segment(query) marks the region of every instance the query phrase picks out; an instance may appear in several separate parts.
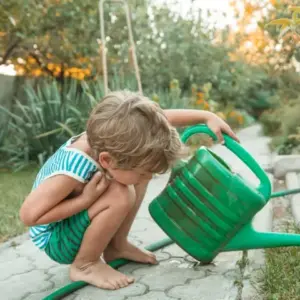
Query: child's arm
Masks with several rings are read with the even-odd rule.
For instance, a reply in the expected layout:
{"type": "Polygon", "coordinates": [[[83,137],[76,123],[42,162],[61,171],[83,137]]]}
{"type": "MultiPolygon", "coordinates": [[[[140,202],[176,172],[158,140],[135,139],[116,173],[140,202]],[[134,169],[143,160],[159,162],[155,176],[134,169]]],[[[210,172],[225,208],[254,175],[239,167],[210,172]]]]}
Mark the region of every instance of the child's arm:
{"type": "Polygon", "coordinates": [[[58,175],[48,179],[39,185],[36,189],[31,192],[25,200],[20,210],[20,218],[25,225],[30,226],[49,223],[61,220],[71,216],[87,208],[100,197],[102,193],[106,190],[108,183],[105,178],[101,173],[96,173],[93,177],[90,182],[89,181],[80,195],[70,199],[65,199],[68,197],[78,184],[78,181],[68,176],[62,175],[58,175]]]}
{"type": "Polygon", "coordinates": [[[218,138],[219,142],[223,142],[223,138],[222,133],[223,132],[227,134],[237,141],[239,141],[238,137],[235,134],[227,123],[225,122],[215,114],[211,112],[201,110],[187,109],[171,109],[167,110],[163,110],[166,116],[169,121],[174,127],[187,126],[193,125],[201,123],[206,123],[209,128],[215,133],[218,138]]]}

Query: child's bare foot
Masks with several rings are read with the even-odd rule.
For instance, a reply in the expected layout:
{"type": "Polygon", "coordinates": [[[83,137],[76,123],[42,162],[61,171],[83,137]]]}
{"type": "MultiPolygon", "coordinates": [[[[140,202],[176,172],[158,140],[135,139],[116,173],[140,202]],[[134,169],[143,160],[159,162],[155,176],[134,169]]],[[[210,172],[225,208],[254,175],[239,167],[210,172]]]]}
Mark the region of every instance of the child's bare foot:
{"type": "Polygon", "coordinates": [[[108,265],[101,261],[90,263],[80,268],[73,264],[71,265],[70,272],[70,277],[72,281],[83,281],[100,288],[105,289],[114,290],[125,287],[134,282],[134,279],[123,274],[115,270],[108,265]]]}
{"type": "Polygon", "coordinates": [[[140,249],[129,242],[127,241],[123,243],[120,243],[117,245],[112,244],[112,243],[108,245],[103,254],[103,256],[106,262],[109,262],[116,259],[120,258],[124,258],[129,260],[138,262],[143,263],[156,264],[158,263],[154,254],[146,250],[142,249],[140,249]]]}

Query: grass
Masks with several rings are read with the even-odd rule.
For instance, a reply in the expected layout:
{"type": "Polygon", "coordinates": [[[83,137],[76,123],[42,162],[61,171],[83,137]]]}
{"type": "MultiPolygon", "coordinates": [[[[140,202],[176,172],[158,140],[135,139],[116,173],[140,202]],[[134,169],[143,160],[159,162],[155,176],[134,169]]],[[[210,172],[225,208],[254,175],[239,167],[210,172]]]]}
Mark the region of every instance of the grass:
{"type": "MultiPolygon", "coordinates": [[[[282,248],[275,248],[266,250],[266,267],[263,273],[263,283],[262,290],[263,288],[264,299],[269,300],[300,300],[300,280],[299,282],[300,274],[300,247],[284,247],[282,248]]],[[[293,230],[297,233],[300,233],[300,228],[293,230]]]]}
{"type": "Polygon", "coordinates": [[[35,168],[32,167],[25,170],[14,173],[10,171],[6,170],[0,170],[0,191],[1,195],[0,200],[0,242],[3,242],[11,238],[24,233],[27,229],[22,223],[19,218],[19,210],[26,196],[31,190],[34,178],[37,172],[35,168]]]}

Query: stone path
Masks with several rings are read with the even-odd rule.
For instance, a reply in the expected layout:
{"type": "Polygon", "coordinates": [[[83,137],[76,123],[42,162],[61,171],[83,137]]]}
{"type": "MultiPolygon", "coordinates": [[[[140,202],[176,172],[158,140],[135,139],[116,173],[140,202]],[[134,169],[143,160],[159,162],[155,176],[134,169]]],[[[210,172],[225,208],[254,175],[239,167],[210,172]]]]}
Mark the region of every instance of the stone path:
{"type": "MultiPolygon", "coordinates": [[[[247,253],[237,252],[220,253],[212,264],[207,266],[201,266],[176,245],[172,245],[156,252],[160,263],[156,266],[148,266],[132,263],[125,266],[120,269],[124,273],[131,274],[136,278],[136,282],[129,287],[115,291],[107,291],[87,286],[64,299],[75,300],[101,299],[110,300],[226,300],[242,300],[259,299],[250,283],[254,273],[263,263],[263,256],[260,250],[251,251],[247,253]]],[[[24,235],[6,243],[0,247],[0,282],[1,300],[40,300],[54,291],[70,283],[68,276],[68,270],[66,266],[61,266],[50,260],[44,254],[34,247],[28,237],[24,235]]],[[[150,184],[145,200],[131,231],[130,238],[136,245],[146,246],[167,236],[152,220],[148,212],[148,206],[151,201],[164,187],[169,176],[161,176],[154,179],[150,184]]],[[[267,166],[270,162],[271,157],[267,146],[269,139],[260,135],[260,127],[256,125],[239,132],[239,136],[243,145],[262,165],[267,166]]],[[[213,149],[250,181],[255,182],[255,178],[236,157],[229,152],[225,147],[217,146],[213,149]]],[[[255,227],[263,229],[269,226],[268,207],[265,208],[255,220],[255,227]]]]}

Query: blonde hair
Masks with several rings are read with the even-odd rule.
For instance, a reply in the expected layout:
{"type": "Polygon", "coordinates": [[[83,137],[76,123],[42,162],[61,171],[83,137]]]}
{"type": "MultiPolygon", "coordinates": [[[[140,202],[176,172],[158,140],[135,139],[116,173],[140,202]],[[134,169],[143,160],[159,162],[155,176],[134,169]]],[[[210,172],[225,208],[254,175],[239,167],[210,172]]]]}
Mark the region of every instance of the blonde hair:
{"type": "Polygon", "coordinates": [[[117,168],[130,170],[136,168],[147,168],[147,171],[155,173],[164,173],[171,167],[176,160],[185,154],[185,147],[181,142],[178,134],[175,128],[170,125],[162,110],[158,105],[147,98],[138,94],[126,91],[120,91],[111,93],[104,97],[100,103],[96,105],[91,114],[87,123],[87,137],[92,150],[92,156],[97,159],[102,151],[108,152],[112,157],[117,168]]]}

